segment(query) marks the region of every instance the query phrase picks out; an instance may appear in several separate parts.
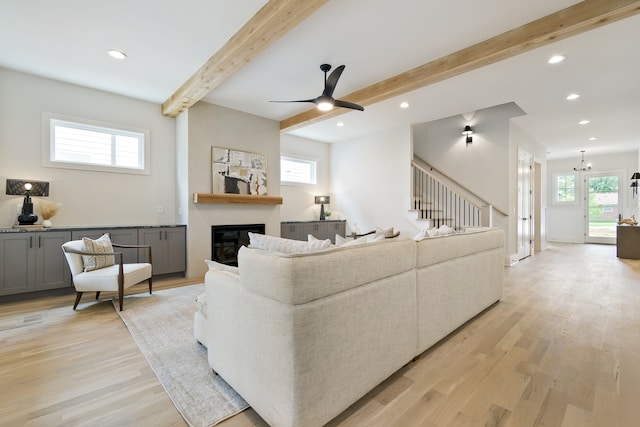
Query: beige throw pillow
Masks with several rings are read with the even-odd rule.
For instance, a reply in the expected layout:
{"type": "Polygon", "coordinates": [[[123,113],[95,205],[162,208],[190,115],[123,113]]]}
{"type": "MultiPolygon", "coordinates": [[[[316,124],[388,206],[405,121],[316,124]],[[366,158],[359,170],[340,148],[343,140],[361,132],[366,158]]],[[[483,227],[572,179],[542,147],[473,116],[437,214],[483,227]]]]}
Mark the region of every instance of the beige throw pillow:
{"type": "MultiPolygon", "coordinates": [[[[113,248],[108,234],[104,234],[99,238],[94,240],[84,237],[83,238],[83,250],[88,252],[103,253],[113,253],[113,248]]],[[[91,271],[110,266],[115,264],[115,257],[112,255],[83,255],[82,257],[85,272],[91,271]]]]}

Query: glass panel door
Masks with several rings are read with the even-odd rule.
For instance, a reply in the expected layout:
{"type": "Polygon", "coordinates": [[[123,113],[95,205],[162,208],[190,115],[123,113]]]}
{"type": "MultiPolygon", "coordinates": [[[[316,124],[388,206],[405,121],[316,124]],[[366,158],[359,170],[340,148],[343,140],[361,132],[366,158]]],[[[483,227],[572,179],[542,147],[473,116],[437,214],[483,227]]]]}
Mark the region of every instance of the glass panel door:
{"type": "Polygon", "coordinates": [[[585,182],[587,190],[587,196],[585,205],[587,211],[585,216],[587,220],[586,243],[593,243],[616,244],[616,229],[618,217],[622,203],[622,195],[619,183],[623,182],[620,174],[616,173],[589,173],[585,175],[585,182]]]}

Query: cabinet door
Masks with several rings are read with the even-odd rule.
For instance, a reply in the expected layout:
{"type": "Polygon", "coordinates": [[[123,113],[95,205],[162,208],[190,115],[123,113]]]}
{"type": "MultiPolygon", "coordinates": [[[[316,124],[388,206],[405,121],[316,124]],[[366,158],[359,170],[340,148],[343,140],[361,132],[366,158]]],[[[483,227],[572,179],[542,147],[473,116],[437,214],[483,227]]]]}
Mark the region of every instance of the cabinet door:
{"type": "Polygon", "coordinates": [[[177,273],[186,271],[186,229],[183,227],[173,227],[165,230],[165,236],[167,247],[167,254],[168,258],[167,263],[167,272],[172,273],[177,273]]]}
{"type": "Polygon", "coordinates": [[[307,240],[307,236],[303,233],[303,224],[298,222],[290,222],[288,223],[281,223],[281,237],[294,240],[307,240]]]}
{"type": "Polygon", "coordinates": [[[71,240],[71,231],[49,231],[35,233],[35,241],[36,261],[35,274],[36,278],[35,286],[35,290],[41,290],[54,289],[68,287],[71,285],[71,277],[69,268],[61,248],[62,244],[71,240]]]}
{"type": "Polygon", "coordinates": [[[309,233],[315,237],[320,240],[324,240],[329,238],[328,228],[328,224],[324,222],[319,221],[317,222],[313,222],[305,223],[303,227],[303,232],[304,236],[303,240],[307,240],[309,233]]]}
{"type": "MultiPolygon", "coordinates": [[[[112,242],[114,243],[126,245],[134,245],[138,244],[138,228],[119,228],[117,229],[98,229],[76,230],[72,231],[72,240],[81,240],[83,236],[92,239],[96,239],[102,236],[103,234],[108,233],[112,242]]],[[[138,263],[138,252],[136,249],[120,248],[116,248],[115,251],[123,253],[123,259],[124,263],[138,263]]]]}
{"type": "MultiPolygon", "coordinates": [[[[166,240],[163,239],[164,228],[150,228],[146,229],[138,229],[138,242],[142,245],[151,245],[153,273],[155,275],[164,274],[167,269],[167,259],[168,261],[166,240]]],[[[139,262],[149,262],[147,255],[148,251],[145,249],[139,249],[138,256],[139,262]]]]}
{"type": "Polygon", "coordinates": [[[35,233],[29,232],[21,232],[17,233],[4,233],[0,234],[0,295],[7,295],[35,291],[35,233]]]}
{"type": "MultiPolygon", "coordinates": [[[[186,270],[186,229],[183,227],[156,227],[158,228],[139,229],[138,240],[140,244],[151,245],[152,252],[153,270],[154,275],[183,272],[186,270]]],[[[147,255],[147,251],[140,249],[138,255],[139,262],[148,262],[147,255]]]]}
{"type": "Polygon", "coordinates": [[[343,237],[345,237],[346,229],[346,222],[344,221],[332,221],[328,223],[328,229],[329,229],[328,233],[330,240],[331,238],[332,243],[335,243],[335,235],[337,234],[343,237]]]}

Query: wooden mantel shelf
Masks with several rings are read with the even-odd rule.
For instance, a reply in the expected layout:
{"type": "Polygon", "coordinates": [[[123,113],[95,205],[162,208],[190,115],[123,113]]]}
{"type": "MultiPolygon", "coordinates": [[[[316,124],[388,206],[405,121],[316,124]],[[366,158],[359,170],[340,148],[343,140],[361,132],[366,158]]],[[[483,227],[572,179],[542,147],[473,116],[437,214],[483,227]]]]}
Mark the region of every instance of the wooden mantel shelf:
{"type": "Polygon", "coordinates": [[[193,201],[196,205],[197,203],[218,204],[249,204],[272,205],[281,205],[283,201],[282,197],[269,196],[251,195],[227,194],[196,193],[194,194],[193,201]]]}

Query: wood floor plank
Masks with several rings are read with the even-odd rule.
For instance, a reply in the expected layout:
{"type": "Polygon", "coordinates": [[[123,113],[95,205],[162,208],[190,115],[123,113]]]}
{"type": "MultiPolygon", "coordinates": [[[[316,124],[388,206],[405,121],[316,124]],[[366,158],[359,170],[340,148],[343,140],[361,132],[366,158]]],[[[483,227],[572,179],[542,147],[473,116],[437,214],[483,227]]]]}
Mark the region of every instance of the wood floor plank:
{"type": "MultiPolygon", "coordinates": [[[[595,245],[551,244],[548,249],[505,269],[505,292],[501,301],[461,327],[393,375],[329,423],[331,427],[387,426],[410,427],[480,426],[635,427],[640,417],[638,398],[640,384],[640,260],[616,259],[615,246],[595,245]]],[[[0,302],[0,426],[186,426],[118,316],[107,293],[97,302],[87,296],[76,311],[72,310],[73,293],[13,302],[0,302]]],[[[267,426],[251,408],[221,423],[221,427],[267,426]]],[[[197,280],[171,279],[154,282],[154,290],[201,282],[197,280]]],[[[145,293],[144,286],[130,290],[145,293]]]]}

